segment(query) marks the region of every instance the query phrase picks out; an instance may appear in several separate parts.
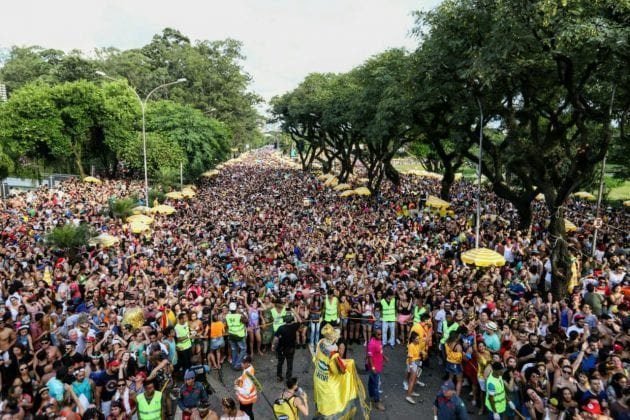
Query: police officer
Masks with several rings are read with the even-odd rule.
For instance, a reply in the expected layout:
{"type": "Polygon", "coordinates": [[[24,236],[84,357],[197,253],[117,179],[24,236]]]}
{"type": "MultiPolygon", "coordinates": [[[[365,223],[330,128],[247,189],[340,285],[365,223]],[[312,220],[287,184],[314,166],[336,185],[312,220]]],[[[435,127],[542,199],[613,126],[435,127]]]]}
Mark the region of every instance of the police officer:
{"type": "Polygon", "coordinates": [[[208,395],[203,384],[195,380],[196,376],[193,370],[190,369],[185,372],[184,379],[184,384],[181,386],[179,395],[178,404],[179,408],[184,412],[194,414],[194,417],[200,417],[198,410],[200,404],[205,404],[208,400],[208,395]]]}
{"type": "Polygon", "coordinates": [[[434,403],[434,420],[468,420],[469,418],[464,402],[457,395],[455,391],[455,386],[453,382],[449,380],[442,385],[434,403]]]}

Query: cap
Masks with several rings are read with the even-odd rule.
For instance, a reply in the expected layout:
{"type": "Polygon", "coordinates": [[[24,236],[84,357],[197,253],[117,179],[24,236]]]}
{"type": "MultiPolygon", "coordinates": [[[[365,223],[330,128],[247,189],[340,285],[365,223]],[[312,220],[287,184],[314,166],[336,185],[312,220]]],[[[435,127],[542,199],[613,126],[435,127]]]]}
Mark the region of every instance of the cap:
{"type": "Polygon", "coordinates": [[[228,307],[230,311],[236,311],[237,307],[237,306],[236,302],[231,302],[228,307]]]}
{"type": "Polygon", "coordinates": [[[495,331],[499,328],[498,327],[496,323],[492,321],[490,321],[486,324],[486,328],[490,330],[495,331]]]}
{"type": "Polygon", "coordinates": [[[575,321],[586,319],[585,318],[585,316],[581,314],[578,314],[574,316],[575,321]]]}
{"type": "Polygon", "coordinates": [[[116,359],[114,359],[108,363],[108,367],[119,367],[120,365],[120,361],[116,359]]]}
{"type": "Polygon", "coordinates": [[[590,399],[587,404],[582,407],[582,410],[592,414],[602,414],[602,410],[599,401],[596,399],[590,399]]]}
{"type": "Polygon", "coordinates": [[[187,369],[189,370],[186,370],[184,377],[185,380],[191,379],[195,379],[195,373],[191,369],[187,369]]]}
{"type": "Polygon", "coordinates": [[[451,380],[444,382],[441,387],[441,391],[445,392],[446,391],[453,391],[456,389],[454,384],[451,380]]]}

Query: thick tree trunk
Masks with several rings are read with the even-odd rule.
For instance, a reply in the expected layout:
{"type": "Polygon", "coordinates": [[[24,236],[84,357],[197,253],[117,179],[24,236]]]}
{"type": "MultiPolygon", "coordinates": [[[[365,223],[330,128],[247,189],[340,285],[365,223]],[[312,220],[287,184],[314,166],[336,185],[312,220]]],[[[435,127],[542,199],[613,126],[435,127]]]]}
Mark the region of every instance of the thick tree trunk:
{"type": "Polygon", "coordinates": [[[571,266],[571,256],[568,248],[563,211],[561,206],[549,205],[551,217],[550,224],[548,229],[550,234],[552,271],[552,279],[551,290],[553,295],[556,300],[560,300],[569,295],[568,285],[572,275],[571,266]]]}
{"type": "Polygon", "coordinates": [[[82,161],[82,155],[80,150],[79,149],[78,151],[76,147],[74,149],[73,147],[73,152],[75,159],[75,164],[79,172],[81,179],[85,178],[86,176],[83,166],[82,161]]]}
{"type": "Polygon", "coordinates": [[[450,163],[444,166],[444,172],[442,177],[441,184],[440,198],[448,202],[450,198],[450,190],[454,181],[455,175],[455,171],[453,167],[450,163]]]}
{"type": "Polygon", "coordinates": [[[519,223],[518,228],[524,232],[529,230],[532,220],[532,216],[531,201],[526,200],[520,201],[515,200],[512,204],[516,207],[519,215],[519,223]]]}

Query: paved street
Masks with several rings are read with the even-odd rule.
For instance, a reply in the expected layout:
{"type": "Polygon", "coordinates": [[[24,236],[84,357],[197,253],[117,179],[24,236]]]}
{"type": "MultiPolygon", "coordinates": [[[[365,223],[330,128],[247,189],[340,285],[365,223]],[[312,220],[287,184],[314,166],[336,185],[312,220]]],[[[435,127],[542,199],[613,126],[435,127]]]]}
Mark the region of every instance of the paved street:
{"type": "MultiPolygon", "coordinates": [[[[386,364],[383,376],[383,401],[387,410],[383,412],[372,410],[370,418],[375,420],[396,419],[432,419],[432,405],[437,391],[441,383],[442,370],[435,359],[432,367],[423,373],[423,381],[427,384],[426,388],[416,387],[417,392],[421,394],[416,405],[412,405],[405,401],[402,385],[404,374],[404,364],[405,352],[403,346],[398,346],[393,350],[386,349],[386,355],[390,358],[390,362],[386,364]]],[[[265,396],[272,402],[282,392],[282,383],[277,383],[275,375],[276,363],[276,357],[267,354],[254,358],[254,365],[259,379],[263,383],[265,396]]],[[[294,364],[294,375],[299,378],[300,385],[308,395],[310,412],[314,414],[315,410],[313,400],[312,375],[313,371],[309,353],[307,349],[297,349],[294,364]]],[[[272,419],[273,415],[269,406],[261,396],[255,407],[255,414],[257,419],[272,419]]],[[[364,347],[359,345],[352,345],[348,352],[348,357],[355,359],[358,369],[362,368],[365,356],[364,347]]],[[[224,381],[228,388],[239,374],[224,366],[224,381]]],[[[213,383],[219,397],[228,395],[225,388],[217,381],[213,383]]],[[[367,377],[360,369],[359,373],[367,392],[367,377]]],[[[218,408],[219,398],[212,398],[212,406],[218,408]]],[[[467,395],[468,389],[464,388],[463,394],[467,395]]],[[[471,419],[479,418],[471,414],[471,419]]],[[[465,400],[470,410],[469,401],[465,400]]],[[[214,378],[218,377],[214,372],[214,378]]]]}

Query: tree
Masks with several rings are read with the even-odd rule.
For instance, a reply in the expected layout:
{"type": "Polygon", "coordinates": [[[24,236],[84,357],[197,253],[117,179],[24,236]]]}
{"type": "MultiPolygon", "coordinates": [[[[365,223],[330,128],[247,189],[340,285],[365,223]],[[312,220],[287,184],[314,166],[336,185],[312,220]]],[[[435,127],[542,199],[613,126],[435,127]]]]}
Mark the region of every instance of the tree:
{"type": "Polygon", "coordinates": [[[70,261],[72,263],[74,263],[81,249],[86,247],[90,238],[96,235],[88,224],[81,224],[77,226],[69,223],[54,228],[51,232],[46,235],[45,241],[48,246],[63,252],[70,261]]]}
{"type": "MultiPolygon", "coordinates": [[[[165,136],[156,132],[147,132],[146,137],[147,169],[150,177],[155,176],[159,173],[161,168],[170,168],[174,169],[179,168],[180,163],[184,161],[185,157],[184,152],[176,140],[165,136]]],[[[136,138],[126,144],[125,148],[122,152],[121,158],[131,169],[135,170],[136,174],[142,174],[144,166],[143,142],[142,137],[139,133],[136,138]]]]}
{"type": "Polygon", "coordinates": [[[179,145],[185,156],[183,160],[187,175],[194,179],[207,169],[212,167],[229,156],[229,130],[226,125],[212,118],[208,118],[200,111],[189,106],[183,105],[170,101],[156,101],[149,104],[146,118],[148,131],[158,133],[173,142],[179,145]]]}

